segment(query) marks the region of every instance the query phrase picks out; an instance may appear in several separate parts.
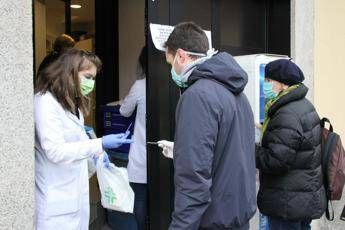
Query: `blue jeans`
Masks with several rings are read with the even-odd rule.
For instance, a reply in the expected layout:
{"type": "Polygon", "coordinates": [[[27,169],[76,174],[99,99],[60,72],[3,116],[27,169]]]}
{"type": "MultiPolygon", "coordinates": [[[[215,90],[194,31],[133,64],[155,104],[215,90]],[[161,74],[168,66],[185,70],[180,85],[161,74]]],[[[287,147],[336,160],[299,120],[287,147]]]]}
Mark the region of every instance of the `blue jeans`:
{"type": "Polygon", "coordinates": [[[146,230],[147,228],[147,184],[131,183],[130,184],[135,194],[134,213],[138,228],[138,230],[146,230]]]}
{"type": "Polygon", "coordinates": [[[132,214],[128,213],[124,213],[110,210],[107,210],[108,214],[108,224],[112,230],[146,230],[147,228],[147,184],[130,183],[131,186],[135,194],[134,209],[134,213],[132,214]]]}
{"type": "Polygon", "coordinates": [[[268,217],[264,215],[261,213],[259,213],[259,230],[267,230],[271,229],[269,228],[268,217]]]}
{"type": "Polygon", "coordinates": [[[271,230],[311,230],[311,225],[310,227],[311,221],[312,220],[295,221],[291,221],[280,219],[281,218],[268,217],[269,225],[271,230]]]}
{"type": "Polygon", "coordinates": [[[138,229],[135,217],[133,214],[120,212],[107,209],[107,219],[108,224],[112,230],[138,230],[138,229]]]}

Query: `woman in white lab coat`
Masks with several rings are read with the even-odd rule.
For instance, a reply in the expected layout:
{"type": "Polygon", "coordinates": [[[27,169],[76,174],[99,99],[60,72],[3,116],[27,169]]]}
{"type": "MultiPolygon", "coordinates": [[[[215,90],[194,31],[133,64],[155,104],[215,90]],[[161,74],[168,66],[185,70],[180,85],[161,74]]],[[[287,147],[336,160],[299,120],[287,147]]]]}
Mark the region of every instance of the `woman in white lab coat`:
{"type": "Polygon", "coordinates": [[[72,49],[62,55],[53,63],[39,74],[35,92],[34,104],[35,120],[35,187],[36,209],[36,229],[49,230],[63,229],[68,230],[88,230],[89,218],[89,193],[87,159],[102,154],[104,148],[115,148],[124,143],[130,142],[125,134],[115,135],[108,135],[101,138],[89,140],[84,130],[84,114],[88,114],[89,106],[89,99],[87,95],[92,91],[97,71],[101,67],[101,62],[97,56],[88,52],[72,49]]]}

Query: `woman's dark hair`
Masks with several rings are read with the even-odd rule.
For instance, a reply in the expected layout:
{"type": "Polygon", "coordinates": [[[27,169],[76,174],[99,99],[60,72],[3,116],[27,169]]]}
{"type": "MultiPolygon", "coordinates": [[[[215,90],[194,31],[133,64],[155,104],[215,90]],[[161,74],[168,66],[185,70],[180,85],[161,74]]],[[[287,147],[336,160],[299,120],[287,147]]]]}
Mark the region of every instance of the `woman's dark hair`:
{"type": "Polygon", "coordinates": [[[90,52],[74,49],[72,48],[63,53],[56,61],[40,72],[35,89],[35,93],[45,94],[46,92],[50,92],[64,108],[72,113],[76,112],[77,108],[81,109],[84,115],[88,115],[89,111],[90,101],[88,97],[84,96],[81,92],[78,72],[89,69],[93,64],[99,72],[102,64],[99,58],[94,54],[90,52]]]}
{"type": "Polygon", "coordinates": [[[141,50],[141,52],[139,56],[138,61],[140,69],[140,75],[146,75],[147,67],[147,46],[145,45],[141,50]]]}

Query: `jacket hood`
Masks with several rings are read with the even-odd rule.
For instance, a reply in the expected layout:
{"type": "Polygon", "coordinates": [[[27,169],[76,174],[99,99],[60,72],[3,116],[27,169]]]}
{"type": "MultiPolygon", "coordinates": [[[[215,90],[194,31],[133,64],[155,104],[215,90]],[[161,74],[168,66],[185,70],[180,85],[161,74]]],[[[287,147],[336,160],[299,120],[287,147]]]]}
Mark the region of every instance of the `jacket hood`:
{"type": "Polygon", "coordinates": [[[196,67],[189,78],[189,83],[191,84],[199,79],[208,79],[216,81],[223,85],[230,91],[235,94],[242,93],[248,81],[248,77],[246,73],[239,65],[231,55],[225,52],[221,52],[196,67]]]}

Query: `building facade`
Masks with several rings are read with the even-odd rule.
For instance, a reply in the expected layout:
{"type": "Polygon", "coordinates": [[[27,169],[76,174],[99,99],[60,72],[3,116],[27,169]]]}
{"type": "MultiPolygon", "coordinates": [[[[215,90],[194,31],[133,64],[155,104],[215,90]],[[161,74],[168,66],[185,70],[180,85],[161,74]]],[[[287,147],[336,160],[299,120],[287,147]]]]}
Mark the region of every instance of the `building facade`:
{"type": "MultiPolygon", "coordinates": [[[[0,189],[0,229],[34,229],[34,137],[33,98],[34,48],[33,37],[33,0],[19,0],[15,1],[0,0],[0,78],[1,82],[0,99],[0,189]]],[[[344,105],[345,95],[344,90],[345,82],[343,67],[345,63],[345,28],[342,24],[345,20],[345,2],[341,0],[326,1],[322,0],[311,0],[305,1],[291,0],[291,55],[304,72],[306,77],[306,85],[310,88],[309,97],[314,103],[321,116],[329,117],[333,123],[336,131],[345,139],[345,109],[344,105]]],[[[330,223],[323,219],[312,224],[317,229],[345,229],[345,223],[338,220],[330,223]]],[[[338,215],[340,211],[342,202],[338,202],[335,208],[338,215]]]]}

